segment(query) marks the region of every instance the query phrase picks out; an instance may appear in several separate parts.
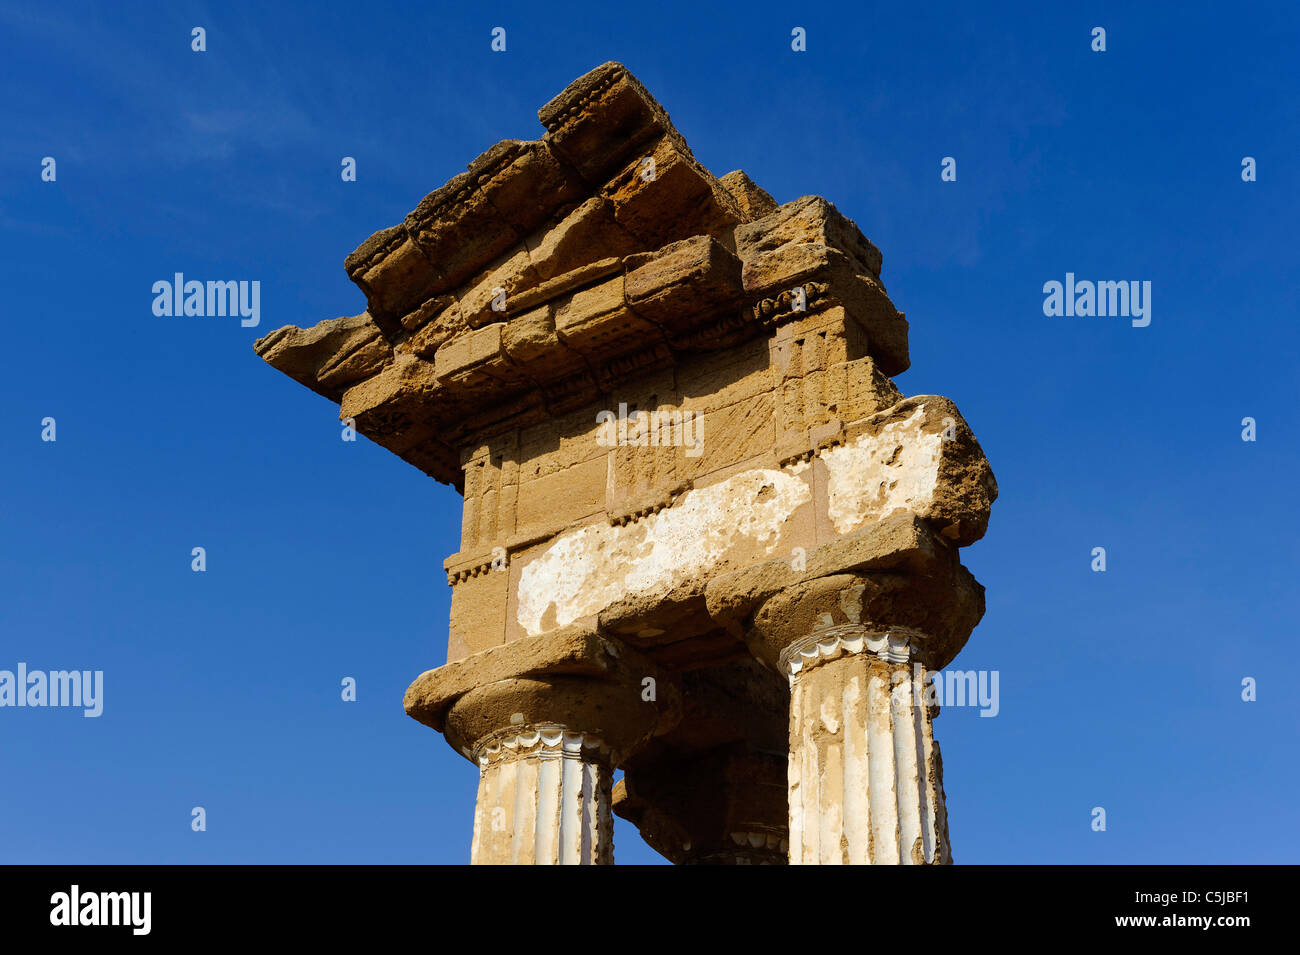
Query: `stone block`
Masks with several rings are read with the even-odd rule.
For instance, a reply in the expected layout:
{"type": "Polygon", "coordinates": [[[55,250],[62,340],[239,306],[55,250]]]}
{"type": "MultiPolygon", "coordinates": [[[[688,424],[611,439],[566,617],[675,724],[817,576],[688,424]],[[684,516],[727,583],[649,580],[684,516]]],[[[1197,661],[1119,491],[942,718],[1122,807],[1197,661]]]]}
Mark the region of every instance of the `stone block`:
{"type": "Polygon", "coordinates": [[[827,513],[839,535],[905,511],[928,521],[942,537],[964,547],[984,536],[992,502],[997,498],[997,485],[987,458],[953,402],[940,396],[915,396],[860,420],[846,424],[843,444],[817,452],[827,467],[827,513]]]}
{"type": "Polygon", "coordinates": [[[771,214],[779,208],[779,204],[764,190],[756,184],[741,170],[735,170],[720,177],[719,181],[740,207],[745,216],[745,221],[754,221],[771,214]]]}
{"type": "Polygon", "coordinates": [[[506,325],[503,321],[470,331],[448,340],[435,353],[436,376],[440,379],[447,379],[457,374],[488,363],[505,361],[505,353],[502,347],[502,333],[506,325]]]}
{"type": "Polygon", "coordinates": [[[620,63],[608,62],[577,79],[538,111],[538,118],[547,130],[546,142],[589,183],[597,186],[632,152],[646,142],[663,135],[677,136],[665,112],[644,87],[620,63]]]}
{"type": "Polygon", "coordinates": [[[830,202],[818,196],[807,196],[780,207],[769,215],[738,227],[735,234],[737,254],[748,263],[763,253],[772,251],[788,244],[818,244],[837,249],[849,258],[856,271],[879,278],[881,266],[881,253],[863,234],[854,222],[841,214],[830,202]]]}
{"type": "Polygon", "coordinates": [[[459,303],[462,317],[470,327],[475,328],[506,320],[512,300],[520,294],[540,284],[541,279],[532,267],[527,248],[521,243],[510,250],[493,264],[485,274],[460,296],[459,303]]]}
{"type": "Polygon", "coordinates": [[[505,624],[508,590],[508,574],[503,571],[488,570],[467,578],[452,586],[451,612],[448,645],[448,661],[453,662],[505,643],[505,624]]]}
{"type": "Polygon", "coordinates": [[[415,310],[436,292],[443,278],[440,272],[423,254],[401,224],[374,234],[347,258],[346,265],[349,276],[367,296],[368,309],[381,330],[391,342],[402,338],[403,317],[415,310]]]}
{"type": "Polygon", "coordinates": [[[530,237],[526,243],[533,268],[543,280],[550,279],[599,259],[631,254],[639,250],[636,240],[615,221],[612,205],[604,197],[592,196],[555,223],[530,237]]]}
{"type": "Polygon", "coordinates": [[[606,356],[634,347],[648,345],[659,337],[654,325],[638,316],[626,307],[623,275],[619,274],[600,283],[572,293],[557,300],[555,318],[557,334],[562,342],[588,356],[606,356]]]}
{"type": "Polygon", "coordinates": [[[255,342],[254,348],[257,354],[274,367],[316,392],[339,402],[346,387],[378,373],[392,357],[392,351],[367,312],[359,315],[327,320],[305,330],[290,325],[274,331],[255,342]]]}
{"type": "Polygon", "coordinates": [[[665,136],[636,156],[614,176],[600,193],[611,202],[616,222],[648,248],[654,248],[695,235],[710,234],[730,243],[730,229],[745,220],[743,212],[718,181],[671,136],[665,136]]]}
{"type": "Polygon", "coordinates": [[[695,324],[701,319],[739,303],[743,296],[740,261],[713,237],[702,235],[669,244],[654,253],[630,257],[627,261],[626,294],[629,305],[641,316],[661,325],[682,327],[695,324]]]}
{"type": "Polygon", "coordinates": [[[426,196],[406,218],[405,227],[427,259],[436,266],[443,277],[435,291],[447,291],[472,277],[476,272],[520,241],[524,234],[502,216],[475,185],[475,179],[468,171],[454,177],[443,186],[426,196]]]}
{"type": "Polygon", "coordinates": [[[520,480],[516,516],[518,533],[527,533],[545,529],[558,530],[603,511],[606,499],[607,463],[603,455],[530,480],[520,480]]]}

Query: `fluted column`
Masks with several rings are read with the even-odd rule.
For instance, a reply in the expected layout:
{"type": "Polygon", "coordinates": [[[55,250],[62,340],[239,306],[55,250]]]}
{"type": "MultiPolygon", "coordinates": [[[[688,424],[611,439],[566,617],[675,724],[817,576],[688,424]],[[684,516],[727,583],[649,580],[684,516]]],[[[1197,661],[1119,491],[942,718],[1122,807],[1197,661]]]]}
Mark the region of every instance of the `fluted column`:
{"type": "Polygon", "coordinates": [[[857,624],[823,629],[787,647],[780,657],[791,684],[789,772],[789,860],[791,864],[942,864],[951,863],[939,748],[932,731],[934,708],[925,702],[925,671],[914,654],[914,634],[899,628],[875,629],[857,624]]]}
{"type": "Polygon", "coordinates": [[[832,574],[801,580],[769,596],[752,615],[744,635],[753,653],[787,678],[790,687],[788,787],[790,864],[951,864],[941,756],[931,727],[938,710],[927,682],[930,669],[946,665],[960,649],[983,612],[983,591],[951,552],[936,551],[930,561],[872,572],[832,574]]]}
{"type": "Polygon", "coordinates": [[[655,728],[661,714],[657,705],[642,700],[638,683],[578,676],[539,676],[499,680],[470,690],[451,707],[446,722],[447,739],[478,765],[480,776],[471,847],[471,864],[613,864],[612,771],[655,728]]]}
{"type": "Polygon", "coordinates": [[[471,864],[613,864],[610,750],[599,738],[554,724],[510,728],[481,742],[475,755],[480,772],[471,854],[471,864]]]}

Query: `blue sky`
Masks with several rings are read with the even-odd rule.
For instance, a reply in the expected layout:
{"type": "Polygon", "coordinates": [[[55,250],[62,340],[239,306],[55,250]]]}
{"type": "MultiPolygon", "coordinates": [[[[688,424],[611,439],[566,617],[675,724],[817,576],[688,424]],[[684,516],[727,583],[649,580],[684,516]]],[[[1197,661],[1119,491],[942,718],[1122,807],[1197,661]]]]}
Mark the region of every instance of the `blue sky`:
{"type": "MultiPolygon", "coordinates": [[[[109,15],[92,5],[0,2],[0,54],[8,91],[0,108],[0,254],[8,361],[0,426],[0,669],[103,669],[105,712],[0,708],[0,860],[23,863],[465,862],[477,773],[441,739],[402,714],[402,691],[417,674],[444,661],[449,597],[440,561],[457,548],[460,498],[373,444],[340,442],[336,407],[260,362],[251,343],[271,329],[359,312],[365,301],[343,272],[343,257],[499,139],[540,137],[536,109],[578,75],[608,59],[622,60],[663,103],[701,161],[718,174],[741,167],[780,201],[825,195],[884,251],[883,282],[911,323],[912,369],[897,379],[905,394],[946,394],[957,402],[992,462],[1001,490],[986,537],[963,558],[987,589],[987,614],[955,666],[1000,671],[999,716],[951,706],[938,719],[954,853],[958,863],[1296,862],[1299,852],[1296,634],[1297,310],[1300,126],[1294,69],[1300,12],[1277,3],[853,4],[633,5],[135,4],[109,15]],[[151,285],[174,274],[261,281],[261,323],[153,316],[151,285]],[[1042,285],[1066,276],[1152,282],[1152,322],[1044,316],[1042,285]],[[357,157],[358,181],[340,181],[341,157],[357,157]],[[190,572],[192,547],[207,548],[208,572],[190,572]],[[507,28],[507,53],[488,49],[493,26],[507,28]],[[358,680],[358,702],[340,701],[342,677],[358,680]],[[190,51],[191,27],[206,27],[207,52],[190,51]],[[957,182],[939,180],[943,156],[957,158],[957,182]],[[208,831],[191,832],[191,807],[207,809],[208,831]],[[807,52],[790,51],[792,27],[807,29],[807,52]],[[1107,29],[1107,52],[1090,50],[1092,27],[1107,29]],[[1257,159],[1258,181],[1242,182],[1242,157],[1257,159]],[[57,159],[57,181],[40,181],[44,156],[57,159]],[[44,417],[57,419],[57,442],[40,441],[44,417]],[[1257,419],[1258,441],[1240,440],[1245,416],[1257,419]],[[1096,546],[1107,548],[1106,573],[1089,569],[1096,546]],[[1243,678],[1257,680],[1258,701],[1242,702],[1243,678]],[[1107,831],[1091,831],[1094,806],[1106,808],[1107,831]]],[[[620,821],[615,850],[624,864],[659,859],[620,821]]]]}

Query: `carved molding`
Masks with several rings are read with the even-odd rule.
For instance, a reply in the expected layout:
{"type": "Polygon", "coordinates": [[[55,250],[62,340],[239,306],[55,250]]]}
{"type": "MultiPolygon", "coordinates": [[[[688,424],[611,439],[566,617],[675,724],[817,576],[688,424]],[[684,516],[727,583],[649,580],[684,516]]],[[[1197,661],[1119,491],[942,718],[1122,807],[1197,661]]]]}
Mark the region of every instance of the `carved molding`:
{"type": "Polygon", "coordinates": [[[558,724],[533,724],[510,726],[479,740],[470,757],[482,768],[493,763],[522,758],[555,759],[569,759],[587,761],[608,761],[610,749],[600,738],[590,734],[574,731],[558,724]]]}
{"type": "Polygon", "coordinates": [[[588,107],[599,100],[610,88],[625,78],[625,70],[616,68],[608,71],[604,76],[580,96],[576,97],[561,111],[551,118],[549,123],[544,124],[547,131],[553,133],[565,125],[576,116],[586,111],[588,107]]]}
{"type": "Polygon", "coordinates": [[[910,662],[914,654],[918,654],[926,639],[924,634],[902,627],[891,627],[881,630],[861,625],[847,624],[819,630],[791,644],[781,653],[780,662],[784,673],[792,685],[801,672],[846,655],[862,653],[870,653],[889,663],[902,664],[910,662]]]}
{"type": "Polygon", "coordinates": [[[447,581],[450,586],[455,586],[469,579],[477,577],[489,572],[504,570],[508,563],[508,559],[501,566],[497,566],[498,557],[488,557],[481,562],[467,567],[460,568],[447,574],[447,581]]]}
{"type": "Polygon", "coordinates": [[[821,311],[826,304],[822,301],[828,294],[830,286],[825,282],[806,281],[793,288],[759,300],[751,306],[755,322],[768,326],[781,324],[797,317],[804,317],[821,311]],[[801,309],[794,309],[794,288],[803,288],[805,297],[805,307],[801,309]]]}

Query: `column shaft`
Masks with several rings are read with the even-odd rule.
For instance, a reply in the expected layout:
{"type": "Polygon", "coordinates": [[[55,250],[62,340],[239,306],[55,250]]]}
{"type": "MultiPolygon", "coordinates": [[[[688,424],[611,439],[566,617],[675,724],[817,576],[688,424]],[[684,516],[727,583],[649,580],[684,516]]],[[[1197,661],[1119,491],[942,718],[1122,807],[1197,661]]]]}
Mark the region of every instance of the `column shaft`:
{"type": "Polygon", "coordinates": [[[613,830],[611,808],[611,772],[606,751],[598,739],[558,727],[513,728],[509,734],[481,745],[477,753],[480,775],[471,853],[471,864],[613,864],[613,830]]]}
{"type": "Polygon", "coordinates": [[[909,662],[906,643],[885,636],[851,632],[802,642],[786,657],[791,680],[789,786],[790,864],[937,864],[951,863],[939,748],[932,731],[932,712],[924,698],[924,669],[909,662]]]}

